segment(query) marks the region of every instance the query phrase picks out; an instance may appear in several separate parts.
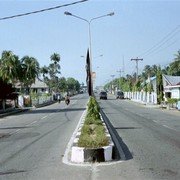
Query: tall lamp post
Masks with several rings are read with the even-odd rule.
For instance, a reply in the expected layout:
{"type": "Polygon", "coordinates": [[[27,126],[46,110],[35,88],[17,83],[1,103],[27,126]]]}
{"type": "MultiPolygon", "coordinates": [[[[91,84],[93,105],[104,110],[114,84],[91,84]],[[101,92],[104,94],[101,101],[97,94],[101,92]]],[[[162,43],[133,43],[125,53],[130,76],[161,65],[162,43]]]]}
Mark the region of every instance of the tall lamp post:
{"type": "MultiPolygon", "coordinates": [[[[108,16],[113,16],[114,14],[114,12],[112,12],[108,14],[102,15],[97,17],[91,18],[93,19],[88,20],[79,16],[78,16],[66,11],[66,12],[63,13],[66,15],[68,15],[79,19],[84,21],[88,23],[88,28],[89,40],[89,44],[90,60],[90,76],[92,76],[92,56],[91,41],[91,24],[93,20],[94,22],[94,20],[108,16]]],[[[91,87],[90,91],[91,91],[90,93],[92,96],[93,92],[93,87],[92,78],[90,78],[91,80],[91,87]]]]}

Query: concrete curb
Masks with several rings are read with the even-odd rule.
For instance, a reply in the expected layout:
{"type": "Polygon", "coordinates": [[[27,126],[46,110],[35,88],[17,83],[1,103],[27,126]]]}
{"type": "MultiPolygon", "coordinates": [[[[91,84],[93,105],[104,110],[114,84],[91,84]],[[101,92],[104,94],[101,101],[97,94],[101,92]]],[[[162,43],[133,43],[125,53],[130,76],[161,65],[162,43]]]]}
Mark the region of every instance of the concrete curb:
{"type": "Polygon", "coordinates": [[[29,110],[29,108],[25,108],[27,109],[13,109],[10,111],[5,112],[0,114],[0,118],[1,118],[11,115],[19,113],[24,112],[29,110]]]}
{"type": "MultiPolygon", "coordinates": [[[[87,113],[82,113],[84,114],[82,118],[81,122],[78,128],[78,130],[74,139],[73,144],[71,150],[71,161],[75,163],[92,162],[101,162],[112,161],[113,157],[113,152],[114,144],[112,140],[108,130],[105,123],[103,123],[106,129],[107,136],[109,137],[110,143],[108,146],[104,146],[99,148],[90,148],[78,147],[77,144],[79,137],[81,133],[81,129],[84,123],[85,118],[86,114],[87,113]]],[[[102,121],[103,121],[102,115],[101,117],[102,121]]]]}
{"type": "Polygon", "coordinates": [[[113,127],[112,125],[107,117],[101,109],[100,111],[105,123],[106,123],[106,127],[107,127],[109,131],[113,141],[115,145],[115,147],[117,150],[118,154],[112,154],[117,157],[114,158],[116,159],[126,160],[126,157],[124,152],[119,141],[117,137],[118,137],[116,130],[115,132],[113,127]]]}
{"type": "Polygon", "coordinates": [[[49,102],[45,102],[41,104],[37,104],[33,106],[36,108],[38,108],[50,105],[58,102],[56,101],[47,101],[49,102]]]}
{"type": "Polygon", "coordinates": [[[40,104],[36,105],[32,107],[29,107],[25,108],[27,107],[23,108],[14,108],[7,110],[4,112],[0,113],[0,118],[1,118],[11,115],[23,112],[28,111],[34,108],[39,108],[53,104],[57,102],[58,101],[49,101],[51,102],[47,102],[40,104]]]}

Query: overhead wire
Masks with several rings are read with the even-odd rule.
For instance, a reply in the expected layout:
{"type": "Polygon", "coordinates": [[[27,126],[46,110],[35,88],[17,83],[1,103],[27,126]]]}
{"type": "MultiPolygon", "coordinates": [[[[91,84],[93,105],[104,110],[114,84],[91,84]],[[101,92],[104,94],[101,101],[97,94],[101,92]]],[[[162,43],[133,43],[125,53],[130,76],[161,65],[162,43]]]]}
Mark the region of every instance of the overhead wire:
{"type": "MultiPolygon", "coordinates": [[[[151,53],[156,54],[166,49],[176,43],[178,40],[176,40],[172,42],[166,46],[158,50],[158,49],[155,50],[151,53]]],[[[145,54],[145,57],[149,55],[148,53],[146,56],[145,54]]],[[[164,45],[164,44],[163,43],[163,45],[164,45]]]]}
{"type": "MultiPolygon", "coordinates": [[[[163,38],[157,43],[149,49],[140,55],[138,56],[144,56],[144,57],[154,53],[154,52],[159,50],[164,44],[170,40],[177,34],[180,32],[180,25],[179,25],[175,28],[163,38]]],[[[174,42],[172,43],[168,46],[166,48],[170,46],[176,42],[174,42]]]]}
{"type": "Polygon", "coordinates": [[[52,10],[60,8],[69,6],[74,5],[80,3],[82,3],[89,0],[79,0],[81,1],[77,1],[70,3],[57,6],[43,9],[30,12],[20,14],[9,16],[4,17],[0,18],[0,21],[4,20],[13,19],[11,18],[16,18],[20,17],[34,14],[38,13],[42,13],[43,12],[52,10]]]}

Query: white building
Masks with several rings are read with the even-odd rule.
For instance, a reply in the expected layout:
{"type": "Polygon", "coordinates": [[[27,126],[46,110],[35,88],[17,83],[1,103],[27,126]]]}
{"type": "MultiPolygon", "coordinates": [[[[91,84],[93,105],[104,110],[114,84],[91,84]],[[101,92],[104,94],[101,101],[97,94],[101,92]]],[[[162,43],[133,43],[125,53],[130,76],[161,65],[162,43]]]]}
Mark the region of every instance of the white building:
{"type": "Polygon", "coordinates": [[[175,76],[163,75],[163,83],[165,98],[173,98],[180,99],[180,76],[175,76]]]}

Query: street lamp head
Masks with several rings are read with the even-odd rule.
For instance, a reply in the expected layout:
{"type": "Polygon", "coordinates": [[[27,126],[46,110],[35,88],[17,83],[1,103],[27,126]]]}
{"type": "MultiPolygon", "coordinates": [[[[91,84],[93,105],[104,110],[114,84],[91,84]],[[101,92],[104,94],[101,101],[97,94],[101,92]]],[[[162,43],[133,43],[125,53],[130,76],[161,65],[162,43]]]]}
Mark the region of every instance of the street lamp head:
{"type": "Polygon", "coordinates": [[[108,16],[112,16],[116,13],[112,12],[108,14],[108,16]]]}
{"type": "Polygon", "coordinates": [[[66,11],[63,13],[66,15],[72,15],[70,12],[66,11]]]}

